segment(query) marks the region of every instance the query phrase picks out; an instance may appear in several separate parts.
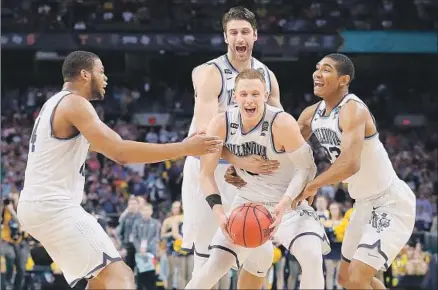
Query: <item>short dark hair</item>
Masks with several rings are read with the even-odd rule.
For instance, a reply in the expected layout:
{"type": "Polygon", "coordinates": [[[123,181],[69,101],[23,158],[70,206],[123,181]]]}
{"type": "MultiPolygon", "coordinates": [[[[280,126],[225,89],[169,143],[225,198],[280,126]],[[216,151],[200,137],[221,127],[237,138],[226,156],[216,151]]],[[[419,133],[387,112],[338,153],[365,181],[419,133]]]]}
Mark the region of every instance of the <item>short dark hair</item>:
{"type": "Polygon", "coordinates": [[[67,56],[64,61],[62,67],[62,73],[64,81],[70,81],[77,77],[80,73],[82,69],[90,71],[92,70],[94,65],[94,61],[100,58],[96,54],[86,51],[74,51],[67,56]]]}
{"type": "Polygon", "coordinates": [[[228,12],[227,11],[224,15],[222,19],[222,25],[225,32],[226,32],[227,23],[233,20],[242,20],[247,21],[251,25],[254,30],[257,30],[257,22],[254,13],[250,11],[250,10],[246,8],[241,6],[231,8],[228,12]]]}
{"type": "Polygon", "coordinates": [[[331,59],[335,61],[336,63],[336,69],[340,75],[348,75],[350,76],[350,80],[348,84],[349,86],[355,77],[355,68],[353,63],[350,58],[343,54],[337,53],[333,53],[326,56],[326,57],[331,59]]]}

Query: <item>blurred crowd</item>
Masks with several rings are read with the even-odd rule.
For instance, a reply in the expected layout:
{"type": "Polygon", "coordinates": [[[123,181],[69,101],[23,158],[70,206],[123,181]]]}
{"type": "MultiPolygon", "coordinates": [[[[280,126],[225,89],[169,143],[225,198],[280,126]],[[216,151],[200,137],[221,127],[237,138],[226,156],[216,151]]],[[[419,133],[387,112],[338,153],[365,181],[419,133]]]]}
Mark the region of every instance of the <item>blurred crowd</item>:
{"type": "Polygon", "coordinates": [[[258,0],[254,1],[242,0],[165,0],[161,1],[143,0],[104,0],[82,1],[38,0],[3,0],[2,5],[2,30],[16,32],[20,31],[37,32],[45,30],[60,31],[64,30],[89,31],[137,31],[141,32],[150,31],[209,32],[222,30],[221,17],[231,6],[243,5],[255,12],[259,23],[259,31],[264,32],[334,32],[345,29],[356,30],[432,30],[438,26],[438,7],[433,0],[400,1],[390,0],[296,0],[293,5],[285,5],[288,0],[258,0]]]}
{"type": "MultiPolygon", "coordinates": [[[[83,207],[95,216],[111,237],[126,261],[137,272],[137,283],[148,289],[159,287],[181,289],[190,278],[194,254],[181,248],[182,230],[181,186],[184,159],[174,160],[149,165],[141,164],[122,166],[96,153],[90,153],[87,162],[83,207]]],[[[29,140],[34,120],[43,102],[57,90],[52,87],[39,88],[11,89],[3,91],[1,145],[2,161],[1,172],[3,207],[2,253],[4,253],[3,268],[8,287],[12,287],[13,280],[18,285],[25,282],[25,273],[33,264],[28,261],[30,248],[35,247],[35,241],[21,233],[14,217],[14,209],[23,181],[29,140]]],[[[387,149],[398,175],[407,182],[417,195],[417,217],[415,227],[415,234],[437,231],[437,159],[438,137],[436,132],[425,128],[414,130],[385,126],[379,129],[380,138],[387,149]]],[[[125,139],[162,143],[178,141],[185,137],[187,127],[170,126],[139,126],[125,117],[131,113],[121,108],[137,107],[143,98],[143,90],[119,87],[110,90],[105,103],[96,104],[96,109],[102,119],[125,139]],[[111,104],[113,112],[107,110],[106,104],[111,104]]],[[[314,205],[332,243],[332,252],[324,259],[327,289],[341,289],[335,282],[341,256],[340,251],[342,239],[351,214],[354,201],[350,199],[345,184],[322,187],[314,205]]],[[[435,256],[424,250],[424,239],[413,239],[400,254],[392,266],[391,277],[385,277],[388,286],[400,284],[403,276],[426,275],[435,256]]],[[[287,253],[287,249],[278,246],[271,271],[266,280],[265,288],[294,289],[298,283],[300,270],[297,261],[287,253]]],[[[308,92],[296,97],[292,92],[284,92],[281,97],[285,107],[296,116],[306,106],[314,101],[308,92]]],[[[372,107],[377,100],[397,104],[388,88],[382,90],[380,86],[363,94],[365,101],[372,107]]],[[[320,173],[329,166],[323,151],[312,138],[316,162],[320,173]]],[[[176,89],[163,86],[162,90],[155,93],[164,93],[170,89],[173,103],[182,102],[186,93],[179,94],[176,89]]],[[[223,289],[236,281],[231,271],[229,276],[222,279],[218,286],[223,289]]],[[[376,120],[384,122],[384,115],[376,111],[376,120]]],[[[146,96],[152,106],[155,97],[146,96]]],[[[155,85],[146,82],[144,88],[150,88],[155,85]]],[[[172,111],[171,107],[161,107],[162,110],[172,111]]]]}

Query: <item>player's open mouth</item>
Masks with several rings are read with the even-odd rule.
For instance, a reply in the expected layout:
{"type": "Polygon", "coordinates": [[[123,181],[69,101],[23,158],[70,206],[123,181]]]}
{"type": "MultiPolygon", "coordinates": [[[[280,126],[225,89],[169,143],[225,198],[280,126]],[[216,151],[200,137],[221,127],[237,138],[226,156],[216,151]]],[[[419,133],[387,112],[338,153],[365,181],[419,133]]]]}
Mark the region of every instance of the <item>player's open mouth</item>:
{"type": "Polygon", "coordinates": [[[256,112],[256,108],[245,108],[245,112],[249,114],[252,114],[256,112]]]}
{"type": "Polygon", "coordinates": [[[324,86],[324,83],[319,81],[314,81],[314,88],[320,88],[324,86]]]}
{"type": "Polygon", "coordinates": [[[246,46],[236,46],[236,51],[239,53],[245,53],[246,51],[246,46]]]}

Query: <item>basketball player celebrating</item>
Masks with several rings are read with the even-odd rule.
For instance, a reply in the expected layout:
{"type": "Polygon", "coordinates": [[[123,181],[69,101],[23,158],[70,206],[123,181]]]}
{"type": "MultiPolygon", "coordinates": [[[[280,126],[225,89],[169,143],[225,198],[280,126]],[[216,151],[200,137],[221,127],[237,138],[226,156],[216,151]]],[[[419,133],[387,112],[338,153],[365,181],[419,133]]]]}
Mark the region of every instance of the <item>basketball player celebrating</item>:
{"type": "MultiPolygon", "coordinates": [[[[324,289],[324,280],[322,262],[322,256],[330,249],[322,226],[314,210],[304,202],[295,212],[291,208],[292,200],[303,190],[307,182],[315,177],[316,171],[312,151],[301,135],[298,124],[292,116],[265,103],[268,97],[264,76],[259,71],[251,69],[241,71],[236,78],[235,97],[238,106],[231,107],[225,112],[217,116],[211,121],[206,134],[218,136],[223,139],[226,147],[236,156],[255,154],[269,160],[277,160],[280,165],[279,169],[270,175],[259,175],[239,169],[238,173],[248,184],[238,191],[232,205],[232,209],[249,202],[260,202],[275,215],[276,238],[295,255],[302,268],[301,288],[310,289],[324,289]]],[[[215,169],[220,160],[221,152],[201,157],[201,167],[200,182],[207,201],[220,223],[221,229],[217,230],[210,247],[210,256],[203,268],[193,274],[193,277],[185,289],[209,289],[232,267],[241,267],[251,274],[260,277],[264,277],[272,264],[273,248],[271,241],[253,249],[241,247],[231,242],[226,229],[228,221],[221,199],[221,191],[218,187],[215,177],[215,169]]]]}
{"type": "Polygon", "coordinates": [[[132,270],[124,264],[112,242],[98,222],[81,207],[84,187],[84,172],[85,162],[89,149],[101,153],[120,164],[135,163],[150,163],[188,155],[199,155],[218,151],[223,143],[216,138],[198,134],[186,139],[182,143],[168,144],[151,144],[122,140],[119,135],[104,124],[99,118],[89,100],[103,100],[107,81],[102,63],[98,56],[90,52],[76,51],[67,56],[62,67],[64,82],[63,90],[52,97],[44,104],[36,120],[30,140],[27,166],[25,173],[24,187],[21,193],[17,213],[21,224],[27,232],[40,241],[56,264],[59,265],[67,281],[72,287],[82,278],[90,279],[88,283],[88,289],[135,289],[132,270]]]}
{"type": "MultiPolygon", "coordinates": [[[[251,67],[260,71],[267,79],[267,91],[269,95],[269,104],[281,108],[278,83],[274,74],[263,64],[251,56],[254,44],[257,39],[256,20],[254,14],[246,8],[240,7],[230,9],[223,17],[222,21],[224,30],[224,37],[228,47],[226,54],[197,67],[193,71],[192,76],[195,93],[195,101],[194,116],[190,131],[203,130],[217,113],[225,111],[228,106],[233,104],[234,81],[239,71],[251,67]]],[[[185,213],[183,227],[183,248],[190,249],[194,246],[195,255],[194,272],[201,268],[208,257],[208,247],[217,228],[212,225],[211,221],[214,217],[209,207],[205,202],[204,197],[199,185],[200,160],[196,158],[186,158],[184,169],[184,177],[182,187],[182,199],[185,213]]],[[[226,183],[223,177],[229,165],[227,161],[254,173],[270,173],[278,167],[278,162],[264,161],[260,158],[249,157],[239,158],[224,150],[223,160],[220,161],[216,169],[217,183],[223,195],[224,206],[228,207],[235,195],[235,188],[226,183]]],[[[257,279],[256,283],[262,283],[264,280],[257,279]]],[[[248,273],[242,272],[241,278],[248,273]]]]}
{"type": "Polygon", "coordinates": [[[294,202],[293,207],[307,198],[313,199],[319,187],[346,181],[351,198],[355,199],[355,211],[346,231],[342,246],[342,259],[339,277],[339,284],[348,289],[385,289],[383,283],[374,277],[377,271],[387,268],[408,241],[412,233],[415,220],[415,196],[406,183],[397,177],[386,151],[379,139],[374,118],[364,103],[355,95],[347,92],[354,75],[354,65],[347,56],[340,54],[330,54],[323,58],[317,65],[313,75],[314,85],[314,94],[322,98],[322,101],[307,108],[303,111],[298,121],[301,131],[306,139],[313,133],[324,148],[331,163],[331,167],[308,184],[305,189],[294,202]]]}

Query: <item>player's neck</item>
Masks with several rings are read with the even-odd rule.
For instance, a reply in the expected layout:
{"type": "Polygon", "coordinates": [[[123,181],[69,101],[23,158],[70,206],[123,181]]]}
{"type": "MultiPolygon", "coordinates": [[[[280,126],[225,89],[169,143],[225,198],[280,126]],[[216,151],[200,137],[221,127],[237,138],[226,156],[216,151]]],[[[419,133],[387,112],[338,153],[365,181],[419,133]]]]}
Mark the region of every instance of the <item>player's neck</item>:
{"type": "Polygon", "coordinates": [[[227,57],[232,66],[237,72],[241,72],[242,70],[251,68],[252,55],[248,60],[242,62],[242,61],[235,60],[232,56],[230,52],[228,52],[227,55],[227,57]]]}
{"type": "Polygon", "coordinates": [[[246,134],[254,129],[261,121],[263,117],[263,115],[261,115],[260,118],[254,120],[250,120],[242,118],[241,119],[242,132],[245,134],[246,134]]]}
{"type": "Polygon", "coordinates": [[[73,82],[65,82],[62,88],[64,90],[70,91],[72,93],[83,97],[89,100],[91,100],[91,97],[85,88],[82,86],[73,82]]]}
{"type": "Polygon", "coordinates": [[[331,112],[334,108],[338,106],[341,101],[348,93],[348,91],[347,90],[340,92],[336,93],[331,96],[327,97],[324,98],[325,106],[325,111],[327,112],[331,112]]]}

